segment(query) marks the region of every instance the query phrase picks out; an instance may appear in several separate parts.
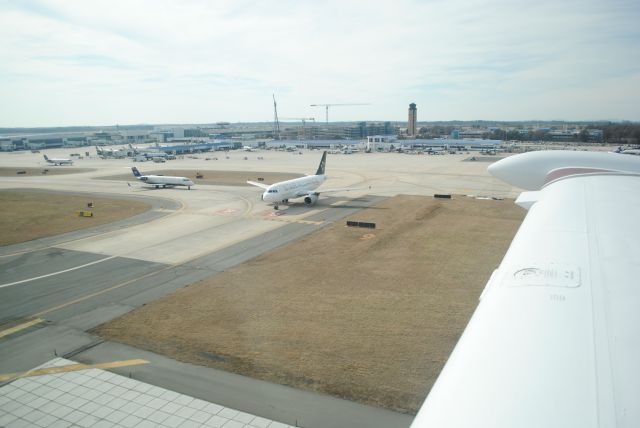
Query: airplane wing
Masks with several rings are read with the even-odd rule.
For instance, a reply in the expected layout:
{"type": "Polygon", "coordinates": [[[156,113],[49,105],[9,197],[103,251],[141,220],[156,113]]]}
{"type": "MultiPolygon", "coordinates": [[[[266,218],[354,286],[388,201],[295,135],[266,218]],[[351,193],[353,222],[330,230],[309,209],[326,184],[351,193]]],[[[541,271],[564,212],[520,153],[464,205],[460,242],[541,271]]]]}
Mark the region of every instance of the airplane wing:
{"type": "Polygon", "coordinates": [[[308,191],[303,191],[298,193],[297,196],[299,197],[306,196],[310,194],[316,195],[316,196],[321,194],[322,193],[344,192],[349,191],[360,190],[370,188],[368,189],[372,188],[369,185],[369,187],[347,188],[340,188],[324,189],[308,191]]]}
{"type": "Polygon", "coordinates": [[[323,193],[343,192],[350,191],[358,190],[369,189],[372,187],[370,185],[369,187],[345,188],[339,188],[321,189],[316,191],[318,194],[323,193]]]}
{"type": "Polygon", "coordinates": [[[264,189],[268,189],[269,187],[269,185],[262,183],[251,181],[247,181],[247,183],[264,189]]]}
{"type": "MultiPolygon", "coordinates": [[[[526,202],[531,207],[502,262],[492,275],[483,292],[477,309],[411,427],[640,427],[640,226],[640,160],[633,168],[622,171],[605,161],[600,172],[586,171],[579,162],[563,170],[556,165],[553,171],[541,171],[554,179],[533,195],[529,193],[526,202]]],[[[497,167],[494,175],[522,176],[522,168],[512,169],[507,161],[507,168],[497,167]]]]}

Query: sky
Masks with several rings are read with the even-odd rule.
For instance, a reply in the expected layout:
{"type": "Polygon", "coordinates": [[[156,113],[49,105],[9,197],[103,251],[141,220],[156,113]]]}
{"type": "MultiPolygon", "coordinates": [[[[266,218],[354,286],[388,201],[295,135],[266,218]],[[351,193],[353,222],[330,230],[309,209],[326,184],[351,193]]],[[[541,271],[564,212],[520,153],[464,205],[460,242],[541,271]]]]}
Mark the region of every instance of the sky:
{"type": "Polygon", "coordinates": [[[201,123],[273,121],[273,94],[277,100],[279,117],[325,119],[325,109],[310,104],[337,103],[365,103],[359,106],[335,106],[329,109],[329,121],[406,121],[409,102],[418,104],[418,121],[461,120],[640,120],[640,2],[636,0],[396,0],[392,1],[306,0],[253,1],[239,0],[130,0],[0,1],[0,127],[201,123]]]}

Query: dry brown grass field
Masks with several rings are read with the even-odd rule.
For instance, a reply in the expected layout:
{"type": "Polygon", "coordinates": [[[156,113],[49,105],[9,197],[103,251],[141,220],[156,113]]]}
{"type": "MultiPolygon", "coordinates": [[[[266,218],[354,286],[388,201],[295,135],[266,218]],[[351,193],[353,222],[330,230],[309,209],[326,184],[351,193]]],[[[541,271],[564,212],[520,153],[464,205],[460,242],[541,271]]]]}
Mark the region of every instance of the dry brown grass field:
{"type": "Polygon", "coordinates": [[[479,296],[492,271],[500,262],[525,213],[511,201],[478,200],[461,196],[448,201],[416,196],[398,196],[358,213],[351,220],[376,222],[378,227],[373,230],[349,228],[342,222],[331,225],[301,240],[271,252],[149,304],[97,328],[96,333],[110,339],[164,354],[176,359],[408,413],[416,412],[437,377],[477,304],[479,296]]]}
{"type": "Polygon", "coordinates": [[[117,221],[146,211],[152,207],[148,204],[130,200],[105,198],[101,197],[70,195],[33,191],[9,191],[0,191],[0,246],[8,245],[54,235],[117,221]],[[80,210],[89,210],[94,213],[94,217],[80,217],[75,213],[80,210]],[[94,208],[87,208],[88,201],[94,203],[94,208]]]}
{"type": "Polygon", "coordinates": [[[77,168],[65,166],[45,166],[40,168],[28,167],[0,167],[0,177],[25,176],[59,175],[79,173],[94,171],[94,169],[86,168],[77,168]],[[21,175],[17,173],[21,171],[21,175]]]}

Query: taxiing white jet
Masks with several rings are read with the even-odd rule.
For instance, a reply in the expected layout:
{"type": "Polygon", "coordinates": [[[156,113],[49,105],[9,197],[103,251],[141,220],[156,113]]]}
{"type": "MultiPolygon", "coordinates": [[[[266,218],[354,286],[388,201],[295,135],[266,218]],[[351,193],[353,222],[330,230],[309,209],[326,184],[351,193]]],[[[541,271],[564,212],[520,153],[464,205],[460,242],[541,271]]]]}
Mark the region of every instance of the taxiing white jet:
{"type": "Polygon", "coordinates": [[[348,188],[316,190],[327,178],[325,174],[325,168],[327,151],[325,151],[315,175],[307,176],[290,180],[279,182],[269,185],[252,181],[246,183],[265,189],[261,199],[269,204],[273,204],[274,209],[278,210],[279,204],[287,204],[289,199],[300,198],[304,198],[304,203],[310,206],[315,204],[319,197],[320,193],[325,193],[358,190],[354,188],[348,188]]]}
{"type": "Polygon", "coordinates": [[[501,263],[491,276],[480,297],[479,305],[413,423],[411,428],[448,428],[629,427],[640,426],[640,238],[640,158],[609,153],[563,151],[541,151],[507,157],[489,166],[490,173],[512,185],[529,190],[521,194],[516,203],[528,209],[528,213],[501,263]]]}
{"type": "Polygon", "coordinates": [[[136,167],[132,167],[132,171],[134,176],[139,180],[147,184],[155,186],[155,188],[162,188],[178,186],[186,186],[190,190],[191,186],[195,186],[192,180],[186,177],[171,176],[157,175],[143,175],[136,167]]]}
{"type": "Polygon", "coordinates": [[[51,164],[55,166],[60,165],[73,165],[73,161],[71,159],[61,158],[49,158],[45,153],[44,158],[47,163],[51,164]]]}

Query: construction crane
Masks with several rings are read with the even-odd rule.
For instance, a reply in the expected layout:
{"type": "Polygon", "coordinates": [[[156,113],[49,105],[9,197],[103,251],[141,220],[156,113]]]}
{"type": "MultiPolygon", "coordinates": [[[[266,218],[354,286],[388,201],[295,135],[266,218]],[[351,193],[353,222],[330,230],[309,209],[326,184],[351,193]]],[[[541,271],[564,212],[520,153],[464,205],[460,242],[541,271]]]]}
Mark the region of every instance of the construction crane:
{"type": "Polygon", "coordinates": [[[272,94],[273,99],[274,111],[274,139],[276,140],[280,140],[280,131],[278,115],[277,110],[277,104],[275,98],[275,94],[272,94]]]}
{"type": "Polygon", "coordinates": [[[306,121],[311,121],[315,122],[315,118],[279,118],[282,120],[293,120],[300,121],[302,122],[303,134],[303,139],[307,138],[306,137],[306,132],[305,127],[306,121]]]}
{"type": "Polygon", "coordinates": [[[329,104],[312,104],[309,106],[316,107],[325,107],[326,124],[328,124],[329,111],[329,107],[334,106],[353,106],[366,105],[370,105],[370,103],[333,103],[329,104]]]}

